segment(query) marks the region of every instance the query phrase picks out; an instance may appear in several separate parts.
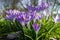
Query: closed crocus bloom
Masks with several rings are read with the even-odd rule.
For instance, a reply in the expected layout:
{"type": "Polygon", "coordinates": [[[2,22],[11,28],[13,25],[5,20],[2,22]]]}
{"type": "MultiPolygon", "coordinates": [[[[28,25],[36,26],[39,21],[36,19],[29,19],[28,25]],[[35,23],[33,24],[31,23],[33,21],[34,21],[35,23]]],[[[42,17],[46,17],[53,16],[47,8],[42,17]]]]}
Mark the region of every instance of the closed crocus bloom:
{"type": "Polygon", "coordinates": [[[54,21],[55,23],[60,22],[60,14],[57,14],[55,18],[54,17],[54,21]]]}
{"type": "Polygon", "coordinates": [[[33,25],[34,30],[37,32],[40,30],[41,24],[37,24],[36,21],[33,25]]]}

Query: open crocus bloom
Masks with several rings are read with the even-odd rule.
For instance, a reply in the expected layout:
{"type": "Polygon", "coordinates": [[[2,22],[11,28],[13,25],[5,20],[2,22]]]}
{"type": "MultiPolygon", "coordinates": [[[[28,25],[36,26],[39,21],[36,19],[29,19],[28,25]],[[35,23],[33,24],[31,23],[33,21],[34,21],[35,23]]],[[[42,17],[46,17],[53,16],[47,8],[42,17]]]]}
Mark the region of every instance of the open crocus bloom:
{"type": "Polygon", "coordinates": [[[21,12],[17,10],[8,10],[7,9],[6,14],[7,12],[6,19],[11,20],[17,19],[18,21],[26,23],[33,19],[34,19],[35,15],[35,12],[21,12]]]}
{"type": "Polygon", "coordinates": [[[28,23],[30,21],[34,19],[35,15],[35,13],[33,12],[22,12],[22,14],[21,12],[19,16],[17,16],[17,20],[21,22],[28,23]]]}
{"type": "Polygon", "coordinates": [[[14,10],[10,9],[5,12],[9,15],[15,15],[15,16],[20,14],[20,11],[18,10],[14,10]]]}
{"type": "Polygon", "coordinates": [[[6,14],[6,19],[11,20],[12,20],[17,17],[20,13],[20,11],[16,10],[10,10],[12,9],[6,11],[7,15],[6,14]]]}

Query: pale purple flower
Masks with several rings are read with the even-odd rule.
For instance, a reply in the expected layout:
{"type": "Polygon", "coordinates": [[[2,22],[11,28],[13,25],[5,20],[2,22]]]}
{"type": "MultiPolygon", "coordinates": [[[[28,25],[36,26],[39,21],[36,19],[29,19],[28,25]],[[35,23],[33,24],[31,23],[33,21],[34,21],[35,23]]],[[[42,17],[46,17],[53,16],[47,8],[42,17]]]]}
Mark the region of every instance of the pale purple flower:
{"type": "Polygon", "coordinates": [[[11,21],[14,20],[15,16],[11,15],[6,15],[6,19],[11,20],[11,21]]]}
{"type": "Polygon", "coordinates": [[[7,15],[14,15],[15,16],[20,14],[20,11],[18,10],[14,10],[10,9],[6,11],[7,15]]]}
{"type": "Polygon", "coordinates": [[[18,10],[14,10],[10,9],[6,11],[6,19],[12,20],[17,17],[20,13],[20,11],[18,10]]]}
{"type": "Polygon", "coordinates": [[[41,24],[39,25],[36,23],[34,23],[33,26],[34,30],[37,32],[40,30],[41,24]]]}

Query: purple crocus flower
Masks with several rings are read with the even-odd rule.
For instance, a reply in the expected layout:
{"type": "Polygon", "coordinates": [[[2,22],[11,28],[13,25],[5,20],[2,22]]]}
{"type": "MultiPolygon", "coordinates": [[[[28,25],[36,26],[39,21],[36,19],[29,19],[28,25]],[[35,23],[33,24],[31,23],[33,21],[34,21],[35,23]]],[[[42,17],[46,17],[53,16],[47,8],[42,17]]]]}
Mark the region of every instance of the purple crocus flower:
{"type": "Polygon", "coordinates": [[[40,30],[41,24],[39,25],[35,22],[33,25],[34,30],[37,32],[40,30]]]}
{"type": "Polygon", "coordinates": [[[21,22],[27,23],[32,20],[34,19],[35,15],[35,13],[33,12],[22,12],[18,17],[17,15],[17,20],[21,22]]]}
{"type": "Polygon", "coordinates": [[[10,10],[12,9],[6,11],[7,15],[6,13],[6,19],[12,20],[17,17],[20,13],[20,11],[16,10],[10,10]]]}
{"type": "Polygon", "coordinates": [[[10,15],[6,15],[6,19],[7,19],[12,21],[15,17],[16,16],[10,15]]]}
{"type": "Polygon", "coordinates": [[[41,5],[35,7],[36,9],[36,11],[41,11],[49,7],[49,4],[47,3],[42,2],[41,5]]]}
{"type": "Polygon", "coordinates": [[[41,11],[49,7],[49,4],[42,1],[41,4],[42,5],[36,6],[30,6],[28,5],[27,7],[29,11],[41,11]]]}
{"type": "Polygon", "coordinates": [[[29,11],[35,11],[37,9],[33,6],[29,6],[29,4],[27,7],[29,11]]]}

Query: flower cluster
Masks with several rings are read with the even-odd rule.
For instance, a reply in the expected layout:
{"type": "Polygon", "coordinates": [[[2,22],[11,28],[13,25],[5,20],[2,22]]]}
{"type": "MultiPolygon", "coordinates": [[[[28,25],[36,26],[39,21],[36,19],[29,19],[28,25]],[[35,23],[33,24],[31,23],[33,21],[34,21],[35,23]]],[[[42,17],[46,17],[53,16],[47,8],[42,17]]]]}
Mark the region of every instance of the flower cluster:
{"type": "Polygon", "coordinates": [[[36,6],[31,6],[27,5],[28,10],[31,11],[41,11],[49,7],[49,4],[42,1],[41,4],[42,5],[36,6]]]}
{"type": "Polygon", "coordinates": [[[21,12],[17,10],[13,10],[11,9],[6,11],[7,15],[6,14],[6,19],[10,20],[14,20],[14,18],[16,18],[20,13],[21,12]]]}
{"type": "Polygon", "coordinates": [[[21,22],[27,23],[35,18],[35,13],[33,12],[22,12],[18,15],[20,16],[17,16],[17,20],[21,22]]]}
{"type": "MultiPolygon", "coordinates": [[[[1,35],[1,38],[0,39],[2,38],[4,39],[4,38],[6,39],[7,38],[7,39],[10,39],[13,40],[14,39],[15,40],[16,39],[16,40],[46,40],[48,39],[51,40],[52,38],[55,38],[56,40],[59,40],[57,38],[60,38],[60,37],[57,37],[60,36],[59,34],[60,34],[60,14],[59,13],[58,14],[52,14],[53,13],[53,11],[56,11],[55,9],[53,11],[50,10],[51,8],[49,7],[49,4],[45,2],[43,2],[47,0],[39,0],[40,4],[38,3],[38,5],[35,5],[33,6],[33,5],[28,5],[28,4],[26,4],[27,6],[26,7],[23,7],[24,9],[22,9],[22,10],[21,9],[19,10],[17,9],[12,8],[12,9],[8,9],[4,11],[6,14],[0,15],[0,35],[1,35]],[[25,8],[28,8],[26,10],[24,10],[25,8]],[[10,29],[8,30],[8,29],[10,29]],[[5,36],[5,35],[7,35],[5,36]],[[40,1],[41,1],[41,2],[40,1]],[[21,10],[21,11],[20,10],[21,10]],[[23,10],[24,10],[24,11],[23,10]],[[52,36],[53,35],[53,36],[52,36]],[[58,35],[58,36],[57,35],[58,35]],[[21,38],[21,39],[20,39],[21,38]]],[[[36,3],[33,1],[34,3],[36,3]]],[[[37,1],[37,0],[36,0],[37,1]]],[[[55,8],[55,7],[54,8],[55,8]]],[[[57,11],[58,12],[58,11],[57,11]]]]}
{"type": "MultiPolygon", "coordinates": [[[[17,10],[10,10],[6,11],[7,15],[6,14],[6,19],[10,20],[14,20],[15,19],[20,22],[22,23],[22,22],[26,24],[32,20],[37,19],[38,19],[38,20],[43,18],[43,15],[40,14],[35,12],[21,12],[17,10]]],[[[35,29],[35,27],[37,28],[38,24],[37,26],[34,22],[33,26],[34,24],[35,26],[34,28],[36,31],[37,29],[35,29]]]]}
{"type": "MultiPolygon", "coordinates": [[[[6,14],[6,19],[13,20],[15,19],[21,23],[22,23],[22,22],[26,24],[32,20],[36,20],[34,19],[39,20],[43,18],[43,15],[36,12],[41,11],[49,7],[49,4],[44,2],[42,2],[41,5],[37,6],[30,6],[28,5],[27,7],[28,11],[26,12],[21,12],[18,10],[11,10],[11,9],[6,11],[7,15],[6,14]]],[[[40,29],[40,25],[37,24],[37,23],[33,23],[35,24],[32,24],[35,31],[36,31],[40,29]]]]}

